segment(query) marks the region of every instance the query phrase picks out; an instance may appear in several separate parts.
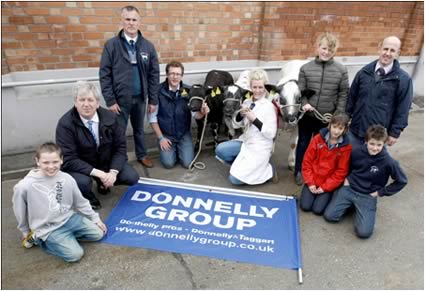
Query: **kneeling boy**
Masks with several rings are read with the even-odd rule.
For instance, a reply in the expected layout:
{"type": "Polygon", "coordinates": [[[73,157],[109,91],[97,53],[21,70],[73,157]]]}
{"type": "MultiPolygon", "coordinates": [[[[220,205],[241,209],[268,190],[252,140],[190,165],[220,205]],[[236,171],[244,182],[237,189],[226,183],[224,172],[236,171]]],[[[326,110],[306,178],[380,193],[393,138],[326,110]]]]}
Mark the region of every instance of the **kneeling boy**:
{"type": "Polygon", "coordinates": [[[397,161],[392,158],[384,146],[386,140],[388,136],[385,128],[380,125],[371,125],[366,132],[366,142],[363,146],[353,149],[351,159],[351,172],[345,181],[344,186],[335,193],[324,214],[324,218],[328,221],[333,222],[338,222],[345,212],[350,206],[354,205],[355,209],[355,215],[354,226],[356,235],[361,238],[369,238],[372,234],[374,229],[377,205],[377,197],[388,196],[393,195],[402,190],[407,183],[407,177],[397,161]],[[387,185],[390,176],[394,181],[387,185]]]}

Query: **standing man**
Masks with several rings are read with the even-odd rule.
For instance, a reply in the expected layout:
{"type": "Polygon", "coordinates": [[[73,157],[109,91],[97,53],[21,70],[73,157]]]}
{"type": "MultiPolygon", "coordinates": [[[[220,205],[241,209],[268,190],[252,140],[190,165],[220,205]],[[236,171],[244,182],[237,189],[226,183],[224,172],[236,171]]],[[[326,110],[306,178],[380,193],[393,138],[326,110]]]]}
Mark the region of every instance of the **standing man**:
{"type": "MultiPolygon", "coordinates": [[[[172,61],[165,66],[167,78],[159,87],[158,102],[157,110],[149,116],[149,121],[157,137],[160,154],[160,161],[165,168],[173,168],[178,159],[183,167],[188,168],[194,157],[194,148],[192,140],[191,125],[191,119],[192,115],[188,105],[189,101],[189,93],[190,87],[182,82],[182,78],[184,73],[184,67],[180,62],[172,61]]],[[[203,118],[209,111],[208,105],[204,102],[200,111],[193,113],[193,117],[197,119],[203,118]]]]}
{"type": "Polygon", "coordinates": [[[367,65],[358,72],[351,86],[350,92],[347,103],[346,112],[352,116],[350,128],[350,137],[354,148],[365,143],[365,134],[368,127],[375,124],[379,124],[385,127],[388,132],[387,144],[390,146],[396,143],[402,131],[408,124],[408,115],[412,100],[412,81],[409,75],[405,71],[401,69],[397,59],[400,53],[401,42],[400,39],[394,36],[389,36],[384,39],[380,45],[379,54],[379,59],[367,65]]]}
{"type": "Polygon", "coordinates": [[[157,99],[159,79],[159,67],[157,53],[153,44],[143,37],[139,30],[140,20],[139,10],[133,6],[127,6],[121,9],[121,21],[123,28],[118,35],[107,41],[102,52],[99,75],[102,93],[109,110],[118,115],[120,124],[126,129],[129,117],[132,125],[135,145],[136,158],[145,167],[153,167],[153,161],[148,157],[144,139],[144,120],[146,108],[146,101],[148,101],[148,113],[152,113],[155,109],[157,104],[157,99]]]}
{"type": "Polygon", "coordinates": [[[137,183],[139,176],[135,170],[128,164],[125,131],[119,124],[116,115],[100,106],[100,98],[96,86],[85,81],[78,81],[73,89],[74,101],[74,107],[64,114],[59,121],[56,130],[56,142],[62,150],[63,156],[62,170],[74,178],[83,196],[88,199],[93,209],[97,209],[102,206],[92,191],[92,178],[96,179],[98,193],[105,194],[109,193],[109,188],[116,184],[132,185],[137,183]]]}

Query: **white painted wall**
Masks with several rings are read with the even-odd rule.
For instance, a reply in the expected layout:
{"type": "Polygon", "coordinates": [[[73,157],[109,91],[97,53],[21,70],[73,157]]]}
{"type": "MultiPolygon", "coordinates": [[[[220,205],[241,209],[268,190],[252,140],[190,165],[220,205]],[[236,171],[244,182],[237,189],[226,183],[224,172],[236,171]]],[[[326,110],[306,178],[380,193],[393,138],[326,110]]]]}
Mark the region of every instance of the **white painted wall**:
{"type": "MultiPolygon", "coordinates": [[[[73,106],[73,100],[71,89],[76,80],[88,80],[99,86],[97,68],[82,69],[51,70],[24,72],[15,72],[2,76],[2,155],[33,151],[37,145],[55,138],[55,130],[58,119],[73,106]]],[[[225,70],[230,72],[236,80],[240,72],[244,70],[260,67],[266,70],[269,75],[270,83],[276,84],[280,78],[280,69],[285,61],[266,62],[253,60],[243,61],[222,62],[210,63],[191,63],[185,64],[185,72],[184,81],[189,84],[203,83],[207,72],[213,69],[225,70]]],[[[374,57],[339,57],[335,59],[346,65],[349,73],[350,83],[359,69],[376,58],[374,57]]],[[[412,75],[419,57],[401,57],[400,62],[405,70],[412,75]]],[[[422,77],[414,78],[416,91],[423,93],[423,55],[421,65],[416,68],[415,74],[422,77]]],[[[165,65],[161,65],[161,81],[165,80],[165,65]]],[[[145,128],[147,133],[152,132],[147,122],[145,128]]],[[[131,135],[131,127],[126,133],[131,135]]]]}

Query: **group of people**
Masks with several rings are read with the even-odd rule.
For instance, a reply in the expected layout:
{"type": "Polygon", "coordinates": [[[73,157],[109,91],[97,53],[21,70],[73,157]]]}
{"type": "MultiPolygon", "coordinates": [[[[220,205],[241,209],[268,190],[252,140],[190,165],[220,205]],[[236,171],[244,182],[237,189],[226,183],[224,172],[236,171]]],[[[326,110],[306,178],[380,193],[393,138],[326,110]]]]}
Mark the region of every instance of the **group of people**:
{"type": "MultiPolygon", "coordinates": [[[[24,247],[38,245],[47,252],[58,256],[69,262],[78,261],[84,253],[77,240],[97,241],[101,239],[108,230],[94,210],[102,206],[92,190],[94,179],[98,194],[106,195],[114,184],[134,185],[140,176],[127,160],[126,130],[129,118],[133,129],[136,158],[145,167],[152,167],[153,163],[147,152],[144,139],[144,119],[147,108],[149,122],[157,138],[161,164],[166,168],[171,168],[178,162],[187,169],[194,157],[191,128],[192,117],[201,120],[210,112],[205,102],[199,112],[191,112],[188,106],[190,87],[183,82],[184,67],[180,62],[172,61],[166,65],[166,80],[159,84],[159,63],[155,47],[139,32],[140,16],[135,6],[126,6],[121,11],[122,30],[105,44],[102,54],[99,75],[102,94],[108,109],[100,107],[100,94],[95,85],[84,81],[77,82],[73,90],[74,106],[60,118],[56,130],[56,143],[49,142],[38,146],[35,159],[38,168],[31,171],[14,187],[13,206],[24,247]]],[[[338,221],[349,207],[354,205],[356,213],[355,230],[359,237],[369,237],[373,231],[376,208],[376,197],[395,194],[407,184],[407,178],[397,162],[391,158],[384,144],[393,145],[406,125],[412,96],[412,81],[396,61],[400,50],[400,40],[395,37],[386,37],[380,46],[379,59],[359,70],[349,90],[347,69],[333,58],[337,49],[337,39],[327,32],[318,38],[316,58],[302,67],[299,76],[299,90],[311,89],[315,92],[312,97],[301,96],[302,110],[306,113],[299,123],[299,140],[296,152],[296,183],[304,186],[301,193],[300,206],[303,210],[321,214],[329,221],[338,221]],[[329,124],[318,119],[318,114],[333,114],[329,124]],[[390,176],[394,181],[387,185],[390,176]]],[[[240,138],[220,143],[215,150],[217,159],[230,165],[229,181],[236,185],[256,185],[271,180],[277,182],[277,168],[271,161],[278,125],[276,108],[270,100],[265,86],[269,81],[265,70],[255,69],[249,75],[252,98],[245,100],[233,121],[234,125],[244,129],[240,138]]]]}
{"type": "Polygon", "coordinates": [[[397,59],[400,53],[401,41],[395,36],[386,37],[379,46],[379,58],[361,69],[356,75],[350,88],[346,67],[334,60],[338,44],[336,37],[328,32],[318,37],[316,58],[301,67],[298,82],[301,93],[307,89],[315,91],[313,96],[301,96],[301,108],[305,113],[298,123],[299,138],[296,150],[295,181],[297,185],[304,185],[301,193],[300,209],[324,216],[327,221],[338,222],[349,208],[354,208],[355,215],[354,226],[356,235],[361,238],[367,238],[372,235],[375,224],[377,197],[388,196],[398,193],[407,183],[407,177],[397,162],[390,155],[385,145],[391,146],[395,144],[401,133],[408,123],[408,115],[412,100],[412,81],[406,72],[401,69],[397,59]],[[326,114],[332,114],[329,123],[324,122],[326,114]],[[391,176],[392,182],[387,185],[391,176]]]}

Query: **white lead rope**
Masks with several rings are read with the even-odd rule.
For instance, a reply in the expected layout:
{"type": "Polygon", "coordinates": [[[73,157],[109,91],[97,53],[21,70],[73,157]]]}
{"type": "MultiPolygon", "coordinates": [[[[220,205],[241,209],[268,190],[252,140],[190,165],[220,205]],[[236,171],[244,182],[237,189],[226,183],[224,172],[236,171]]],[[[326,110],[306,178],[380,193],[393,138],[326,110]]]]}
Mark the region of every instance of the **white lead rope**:
{"type": "Polygon", "coordinates": [[[203,126],[202,133],[199,143],[199,148],[197,153],[195,157],[189,166],[189,170],[192,172],[193,172],[195,168],[202,170],[204,170],[206,167],[205,163],[201,162],[196,162],[197,159],[200,153],[202,148],[202,144],[204,136],[207,120],[208,112],[204,117],[204,122],[203,126]]]}
{"type": "MultiPolygon", "coordinates": [[[[313,113],[316,118],[324,123],[329,123],[332,117],[332,114],[330,113],[326,113],[322,115],[316,108],[313,108],[313,113]]],[[[301,113],[297,120],[290,124],[297,124],[298,122],[304,115],[304,114],[309,111],[304,111],[301,106],[301,104],[295,104],[291,105],[284,105],[279,107],[282,109],[286,107],[296,106],[299,107],[299,112],[301,113]]]]}

